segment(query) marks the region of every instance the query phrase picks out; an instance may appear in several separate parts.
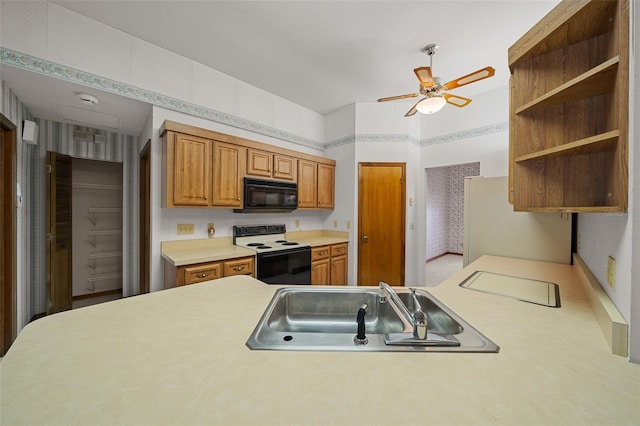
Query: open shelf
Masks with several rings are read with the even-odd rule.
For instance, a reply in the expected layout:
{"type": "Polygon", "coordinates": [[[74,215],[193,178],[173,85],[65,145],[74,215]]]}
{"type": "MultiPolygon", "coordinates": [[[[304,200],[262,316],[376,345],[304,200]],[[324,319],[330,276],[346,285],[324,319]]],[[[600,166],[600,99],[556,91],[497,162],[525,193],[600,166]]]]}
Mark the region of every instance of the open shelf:
{"type": "Polygon", "coordinates": [[[619,55],[612,58],[554,89],[516,109],[516,114],[521,114],[533,110],[553,106],[610,92],[614,85],[619,62],[620,60],[619,55]]]}
{"type": "Polygon", "coordinates": [[[559,4],[551,13],[546,16],[508,50],[508,59],[512,71],[515,64],[529,59],[564,47],[612,31],[613,26],[612,19],[619,4],[616,0],[597,0],[588,2],[580,1],[566,1],[559,4]]]}
{"type": "Polygon", "coordinates": [[[516,157],[514,162],[521,163],[530,160],[589,154],[614,150],[619,136],[619,131],[615,130],[558,146],[546,149],[533,153],[516,157]]]}

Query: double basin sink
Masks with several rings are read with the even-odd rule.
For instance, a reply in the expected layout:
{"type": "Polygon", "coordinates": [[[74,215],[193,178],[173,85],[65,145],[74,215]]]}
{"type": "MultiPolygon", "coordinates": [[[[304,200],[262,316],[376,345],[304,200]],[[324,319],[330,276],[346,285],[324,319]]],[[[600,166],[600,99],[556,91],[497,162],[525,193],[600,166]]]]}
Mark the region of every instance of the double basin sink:
{"type": "MultiPolygon", "coordinates": [[[[427,337],[422,340],[413,339],[413,326],[396,302],[388,298],[382,304],[379,290],[372,288],[313,288],[300,286],[278,289],[246,344],[249,348],[263,350],[357,351],[436,352],[498,352],[499,347],[467,323],[433,296],[424,290],[415,290],[416,299],[427,318],[427,337]],[[358,325],[356,319],[358,311],[364,305],[368,306],[364,321],[367,344],[354,343],[358,325]]],[[[409,288],[395,288],[395,293],[411,315],[417,310],[409,288]]]]}

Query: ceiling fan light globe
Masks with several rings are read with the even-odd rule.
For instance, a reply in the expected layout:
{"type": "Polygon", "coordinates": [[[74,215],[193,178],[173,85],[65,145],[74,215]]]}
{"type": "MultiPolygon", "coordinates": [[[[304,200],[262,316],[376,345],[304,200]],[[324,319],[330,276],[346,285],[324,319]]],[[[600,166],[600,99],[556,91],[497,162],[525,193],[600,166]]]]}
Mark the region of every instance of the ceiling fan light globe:
{"type": "Polygon", "coordinates": [[[439,96],[434,96],[422,100],[416,105],[416,109],[421,113],[426,114],[432,114],[442,109],[446,103],[446,101],[443,97],[439,96]]]}

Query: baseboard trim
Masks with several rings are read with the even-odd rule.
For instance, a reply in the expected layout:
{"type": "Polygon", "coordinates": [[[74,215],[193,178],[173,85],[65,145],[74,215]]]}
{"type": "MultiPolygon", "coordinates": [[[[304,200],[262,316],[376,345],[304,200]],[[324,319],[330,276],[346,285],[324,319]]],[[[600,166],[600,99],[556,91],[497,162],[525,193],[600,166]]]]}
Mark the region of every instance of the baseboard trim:
{"type": "Polygon", "coordinates": [[[77,301],[89,299],[99,297],[114,295],[121,295],[122,293],[122,289],[112,289],[114,290],[110,290],[92,293],[85,294],[74,296],[72,297],[72,301],[77,301]]]}
{"type": "Polygon", "coordinates": [[[439,255],[429,258],[424,262],[427,263],[428,263],[439,258],[443,257],[447,255],[457,255],[461,256],[463,255],[462,253],[446,252],[439,255]]]}
{"type": "Polygon", "coordinates": [[[579,271],[578,275],[582,284],[601,329],[605,339],[613,354],[625,357],[628,357],[628,325],[620,313],[606,293],[596,278],[578,254],[574,252],[574,266],[579,271]]]}

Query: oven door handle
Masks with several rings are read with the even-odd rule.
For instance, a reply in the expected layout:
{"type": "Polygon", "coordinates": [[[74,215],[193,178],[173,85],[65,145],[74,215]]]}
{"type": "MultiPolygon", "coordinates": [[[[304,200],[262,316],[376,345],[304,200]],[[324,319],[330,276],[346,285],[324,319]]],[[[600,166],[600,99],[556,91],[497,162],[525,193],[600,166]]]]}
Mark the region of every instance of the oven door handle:
{"type": "Polygon", "coordinates": [[[300,253],[309,252],[310,254],[310,247],[306,247],[302,248],[299,248],[289,249],[277,251],[266,253],[258,253],[257,256],[262,259],[291,254],[296,254],[300,253]]]}

